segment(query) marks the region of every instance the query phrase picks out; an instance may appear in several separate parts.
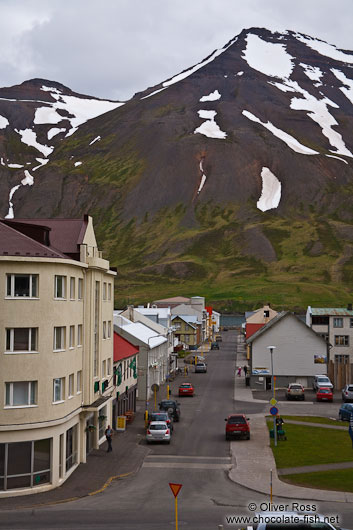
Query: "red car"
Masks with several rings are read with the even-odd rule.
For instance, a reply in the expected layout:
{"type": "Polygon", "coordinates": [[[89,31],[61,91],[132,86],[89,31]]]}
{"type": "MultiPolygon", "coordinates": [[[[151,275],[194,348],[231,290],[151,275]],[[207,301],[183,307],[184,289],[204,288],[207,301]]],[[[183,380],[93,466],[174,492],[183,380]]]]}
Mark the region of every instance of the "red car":
{"type": "Polygon", "coordinates": [[[316,395],[317,401],[333,401],[333,394],[332,389],[323,387],[320,387],[317,392],[316,395]]]}
{"type": "Polygon", "coordinates": [[[194,396],[194,388],[191,383],[182,383],[179,387],[179,397],[182,396],[194,396]]]}
{"type": "Polygon", "coordinates": [[[226,440],[229,440],[233,437],[243,437],[249,440],[250,438],[250,427],[248,422],[249,418],[247,419],[245,415],[237,414],[227,416],[229,417],[225,419],[226,423],[225,436],[226,440]]]}

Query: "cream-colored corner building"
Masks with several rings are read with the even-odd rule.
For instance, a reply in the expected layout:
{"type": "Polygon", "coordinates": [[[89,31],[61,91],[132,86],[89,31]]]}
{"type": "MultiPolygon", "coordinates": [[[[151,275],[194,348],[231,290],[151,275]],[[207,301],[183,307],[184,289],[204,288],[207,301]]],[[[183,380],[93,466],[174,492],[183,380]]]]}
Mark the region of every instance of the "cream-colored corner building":
{"type": "Polygon", "coordinates": [[[74,219],[0,220],[0,498],[44,491],[59,486],[67,479],[80,463],[85,462],[88,453],[105,441],[104,431],[112,418],[112,401],[114,397],[113,374],[113,305],[115,272],[109,269],[109,262],[103,259],[97,245],[91,217],[86,216],[80,220],[74,219]]]}

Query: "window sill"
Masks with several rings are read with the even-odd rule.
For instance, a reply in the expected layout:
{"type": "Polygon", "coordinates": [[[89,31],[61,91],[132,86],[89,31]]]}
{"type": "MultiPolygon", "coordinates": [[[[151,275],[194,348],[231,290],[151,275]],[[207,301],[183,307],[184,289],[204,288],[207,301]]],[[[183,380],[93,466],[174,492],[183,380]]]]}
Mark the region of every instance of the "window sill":
{"type": "Polygon", "coordinates": [[[75,397],[74,395],[69,395],[68,397],[68,401],[69,400],[75,397]]]}
{"type": "Polygon", "coordinates": [[[62,352],[66,351],[66,349],[56,349],[58,350],[53,350],[53,353],[62,352]]]}
{"type": "Polygon", "coordinates": [[[77,344],[76,348],[77,346],[77,348],[82,347],[82,344],[77,344]]]}
{"type": "Polygon", "coordinates": [[[61,401],[52,402],[53,405],[61,404],[65,402],[65,400],[59,400],[61,401]]]}
{"type": "Polygon", "coordinates": [[[36,404],[32,405],[6,405],[5,404],[4,409],[13,409],[32,408],[36,408],[39,406],[36,404]]]}
{"type": "Polygon", "coordinates": [[[41,299],[39,297],[23,296],[18,296],[14,295],[16,296],[5,296],[5,299],[10,300],[37,300],[41,299]]]}
{"type": "Polygon", "coordinates": [[[74,346],[70,346],[69,349],[69,350],[73,350],[76,348],[74,346]]]}
{"type": "Polygon", "coordinates": [[[54,300],[57,301],[67,301],[67,298],[58,298],[54,297],[54,300]]]}
{"type": "Polygon", "coordinates": [[[29,351],[24,350],[22,351],[5,351],[4,354],[9,355],[26,354],[37,354],[40,352],[36,351],[29,351]]]}

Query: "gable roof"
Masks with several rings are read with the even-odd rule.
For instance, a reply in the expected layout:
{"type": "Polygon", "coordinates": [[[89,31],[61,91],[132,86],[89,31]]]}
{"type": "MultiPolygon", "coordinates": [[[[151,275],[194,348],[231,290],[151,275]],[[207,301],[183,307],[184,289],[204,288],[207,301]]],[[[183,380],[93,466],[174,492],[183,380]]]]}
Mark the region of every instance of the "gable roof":
{"type": "Polygon", "coordinates": [[[0,255],[5,256],[43,257],[58,258],[67,258],[69,257],[55,248],[41,243],[17,230],[16,228],[7,224],[0,220],[0,255]]]}
{"type": "Polygon", "coordinates": [[[197,318],[196,316],[182,315],[173,315],[172,318],[172,322],[175,318],[179,318],[189,325],[195,329],[196,329],[197,325],[197,318]]]}
{"type": "Polygon", "coordinates": [[[271,328],[277,324],[282,320],[287,317],[292,317],[296,319],[301,325],[305,326],[306,330],[314,334],[317,338],[321,340],[326,344],[325,339],[316,333],[313,329],[306,325],[306,323],[293,313],[286,311],[282,311],[275,317],[257,331],[246,340],[246,343],[249,344],[253,342],[258,338],[265,333],[271,328]]]}

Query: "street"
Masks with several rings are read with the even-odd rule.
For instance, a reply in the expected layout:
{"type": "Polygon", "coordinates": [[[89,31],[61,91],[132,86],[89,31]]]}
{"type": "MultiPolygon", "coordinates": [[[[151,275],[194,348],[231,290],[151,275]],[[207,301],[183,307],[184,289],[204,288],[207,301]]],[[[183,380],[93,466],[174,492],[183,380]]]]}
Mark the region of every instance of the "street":
{"type": "MultiPolygon", "coordinates": [[[[26,510],[0,511],[0,529],[98,529],[107,527],[131,530],[151,529],[156,530],[175,528],[174,509],[174,498],[168,483],[182,483],[182,488],[178,496],[178,511],[179,527],[197,530],[216,530],[220,524],[225,528],[241,528],[241,525],[227,525],[225,517],[240,514],[250,515],[249,502],[258,505],[270,502],[268,496],[252,491],[232,482],[228,477],[228,470],[231,464],[231,449],[236,453],[237,444],[246,444],[247,440],[225,441],[225,418],[229,413],[237,412],[249,415],[268,411],[268,403],[234,401],[234,378],[236,362],[236,331],[223,332],[223,340],[219,350],[210,351],[206,356],[208,372],[195,374],[191,368],[187,376],[178,376],[172,384],[172,397],[180,402],[181,414],[180,422],[175,423],[171,445],[153,445],[147,446],[149,452],[137,474],[111,484],[104,492],[72,502],[26,510]],[[184,381],[192,381],[196,393],[194,397],[176,398],[179,383],[184,381]]],[[[322,414],[329,407],[328,415],[337,413],[339,404],[309,403],[280,403],[281,414],[295,413],[322,414]]],[[[352,503],[324,503],[312,502],[317,508],[318,513],[338,515],[340,526],[352,529],[352,503]]],[[[273,502],[292,505],[293,500],[276,497],[273,502]]],[[[140,444],[146,444],[142,425],[140,444]]],[[[242,357],[243,353],[238,353],[238,363],[242,366],[242,357]]]]}

